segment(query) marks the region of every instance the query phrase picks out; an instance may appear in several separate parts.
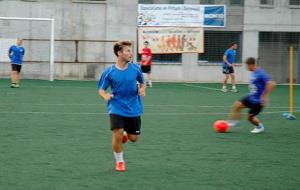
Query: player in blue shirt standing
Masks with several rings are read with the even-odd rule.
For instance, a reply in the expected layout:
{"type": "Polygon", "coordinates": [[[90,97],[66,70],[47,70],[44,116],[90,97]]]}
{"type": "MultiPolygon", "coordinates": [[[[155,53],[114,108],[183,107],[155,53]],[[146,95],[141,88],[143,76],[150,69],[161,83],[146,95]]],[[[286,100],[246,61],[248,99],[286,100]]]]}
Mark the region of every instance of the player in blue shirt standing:
{"type": "Polygon", "coordinates": [[[110,126],[113,133],[112,140],[112,147],[114,156],[116,160],[116,171],[125,171],[126,169],[123,157],[123,145],[129,140],[136,143],[141,132],[141,116],[143,113],[142,96],[145,96],[145,87],[143,75],[140,67],[136,64],[130,63],[132,56],[131,41],[120,41],[115,44],[113,48],[114,49],[114,53],[117,57],[116,64],[112,65],[104,70],[98,83],[98,91],[100,96],[107,101],[107,107],[110,118],[110,126]],[[110,92],[107,91],[110,86],[110,92]]]}
{"type": "Polygon", "coordinates": [[[275,82],[271,80],[267,73],[262,69],[257,67],[255,62],[255,58],[250,57],[246,59],[247,69],[252,72],[250,81],[249,86],[250,91],[248,95],[240,100],[234,103],[230,116],[230,120],[228,122],[230,127],[236,126],[239,121],[242,109],[246,108],[250,108],[248,115],[248,120],[256,127],[250,133],[260,133],[264,131],[264,127],[262,123],[258,119],[256,116],[260,113],[263,108],[268,102],[268,97],[275,85],[275,82]]]}
{"type": "Polygon", "coordinates": [[[226,87],[229,76],[231,77],[232,87],[232,92],[237,92],[236,86],[236,82],[234,68],[233,64],[234,64],[236,54],[237,44],[236,42],[232,42],[230,48],[228,48],[225,52],[223,56],[223,72],[224,76],[222,90],[223,92],[227,92],[227,87],[226,87]]]}
{"type": "Polygon", "coordinates": [[[9,48],[8,55],[11,61],[11,65],[12,69],[11,74],[11,87],[14,88],[18,88],[20,87],[19,82],[20,84],[20,74],[22,66],[24,54],[25,54],[25,49],[21,46],[22,44],[22,39],[18,38],[16,42],[16,45],[13,45],[9,48]]]}

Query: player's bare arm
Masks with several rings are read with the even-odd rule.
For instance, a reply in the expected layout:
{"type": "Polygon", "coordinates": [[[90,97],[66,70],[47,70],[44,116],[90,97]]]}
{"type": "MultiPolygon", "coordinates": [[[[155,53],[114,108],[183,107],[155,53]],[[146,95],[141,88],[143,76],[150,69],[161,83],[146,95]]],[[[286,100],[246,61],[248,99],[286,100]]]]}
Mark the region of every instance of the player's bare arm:
{"type": "Polygon", "coordinates": [[[230,61],[227,60],[227,56],[225,54],[223,57],[223,61],[226,62],[229,67],[232,67],[232,64],[228,62],[230,61]]]}
{"type": "Polygon", "coordinates": [[[145,84],[139,84],[139,95],[141,96],[145,96],[146,94],[146,90],[145,92],[146,86],[145,84]]]}
{"type": "Polygon", "coordinates": [[[105,100],[105,101],[109,101],[112,97],[112,94],[106,92],[106,91],[102,89],[101,88],[98,92],[101,98],[105,100]]]}
{"type": "Polygon", "coordinates": [[[271,93],[275,86],[276,85],[274,81],[269,81],[266,86],[264,93],[262,95],[262,99],[261,97],[263,104],[268,104],[269,100],[268,99],[270,93],[271,93]]]}

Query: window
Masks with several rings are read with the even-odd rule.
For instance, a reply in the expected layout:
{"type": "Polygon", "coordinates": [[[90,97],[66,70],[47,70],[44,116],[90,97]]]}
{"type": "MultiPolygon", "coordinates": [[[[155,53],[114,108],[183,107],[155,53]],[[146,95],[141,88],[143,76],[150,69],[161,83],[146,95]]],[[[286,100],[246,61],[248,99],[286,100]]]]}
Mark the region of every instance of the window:
{"type": "Polygon", "coordinates": [[[153,0],[139,0],[138,3],[141,4],[154,4],[153,0]]]}
{"type": "Polygon", "coordinates": [[[40,0],[22,0],[20,1],[29,2],[38,2],[40,0]]]}
{"type": "MultiPolygon", "coordinates": [[[[182,54],[153,54],[152,57],[152,61],[158,63],[181,63],[182,59],[182,54]]],[[[137,59],[138,62],[142,61],[141,60],[141,54],[138,54],[137,59]]]]}
{"type": "Polygon", "coordinates": [[[200,0],[200,4],[205,4],[203,5],[208,4],[215,4],[215,0],[200,0]]]}
{"type": "Polygon", "coordinates": [[[234,42],[238,43],[237,55],[235,59],[236,64],[237,63],[241,63],[242,42],[242,32],[218,31],[205,31],[204,49],[205,53],[199,54],[199,61],[203,63],[222,63],[223,61],[223,55],[225,51],[229,48],[231,43],[234,42]]]}
{"type": "Polygon", "coordinates": [[[230,0],[230,5],[237,6],[243,6],[244,4],[244,0],[230,0]]]}
{"type": "Polygon", "coordinates": [[[184,4],[184,0],[139,0],[138,3],[141,4],[184,4]]]}
{"type": "Polygon", "coordinates": [[[300,6],[300,0],[289,0],[289,5],[300,6]]]}
{"type": "Polygon", "coordinates": [[[73,3],[104,3],[107,1],[105,0],[72,0],[73,3]]]}
{"type": "Polygon", "coordinates": [[[292,7],[300,7],[300,0],[289,0],[288,4],[289,3],[288,5],[292,7]]]}
{"type": "Polygon", "coordinates": [[[299,44],[300,42],[300,33],[298,32],[260,32],[259,35],[259,40],[260,42],[264,42],[271,43],[269,42],[276,44],[277,42],[281,42],[287,44],[299,44]]]}
{"type": "Polygon", "coordinates": [[[260,5],[267,6],[273,6],[274,5],[274,1],[272,0],[260,0],[260,5]]]}
{"type": "Polygon", "coordinates": [[[260,66],[261,66],[271,75],[272,79],[279,83],[288,83],[290,78],[289,73],[290,50],[289,48],[291,45],[294,49],[294,55],[293,59],[294,65],[294,78],[295,82],[300,83],[300,59],[299,54],[300,36],[300,32],[259,32],[259,58],[258,62],[260,66]]]}
{"type": "Polygon", "coordinates": [[[294,8],[299,9],[300,7],[300,0],[289,0],[288,3],[288,7],[290,8],[294,8]]]}
{"type": "Polygon", "coordinates": [[[184,0],[169,0],[169,4],[184,4],[184,0]]]}

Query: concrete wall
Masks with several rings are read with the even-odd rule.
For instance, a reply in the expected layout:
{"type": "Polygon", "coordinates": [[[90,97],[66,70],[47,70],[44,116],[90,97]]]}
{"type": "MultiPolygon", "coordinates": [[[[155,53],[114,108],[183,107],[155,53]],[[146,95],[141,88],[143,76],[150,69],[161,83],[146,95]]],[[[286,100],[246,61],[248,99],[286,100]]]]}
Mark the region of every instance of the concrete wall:
{"type": "MultiPolygon", "coordinates": [[[[106,40],[106,3],[77,3],[70,0],[40,0],[36,2],[28,2],[17,0],[4,0],[0,2],[0,16],[13,17],[48,18],[55,18],[55,39],[74,40],[106,40]]],[[[55,42],[56,79],[91,79],[98,78],[99,73],[95,74],[95,71],[102,71],[105,64],[93,64],[89,63],[83,64],[60,63],[56,61],[64,61],[69,62],[75,60],[75,46],[74,42],[55,42]]],[[[18,37],[32,39],[49,39],[50,33],[50,25],[46,22],[12,21],[0,21],[0,38],[16,38],[18,37]]],[[[42,42],[30,41],[24,40],[24,46],[26,50],[25,60],[45,61],[49,61],[49,42],[42,42]]],[[[104,60],[105,55],[104,48],[104,44],[99,44],[79,43],[80,50],[78,57],[80,61],[92,60],[100,62],[104,60]]],[[[28,78],[41,78],[45,78],[44,74],[49,72],[49,64],[41,63],[29,63],[24,66],[23,77],[28,78]]],[[[4,69],[0,77],[8,77],[5,73],[9,73],[9,70],[6,70],[7,66],[0,66],[4,69]]]]}
{"type": "MultiPolygon", "coordinates": [[[[136,41],[137,37],[137,8],[138,0],[109,0],[107,1],[106,22],[105,20],[106,28],[106,40],[129,40],[134,42],[133,46],[134,48],[134,55],[135,55],[137,45],[136,41]]],[[[109,62],[115,62],[115,56],[112,49],[112,44],[107,44],[106,49],[106,56],[105,60],[109,62]]]]}
{"type": "MultiPolygon", "coordinates": [[[[243,60],[247,57],[252,56],[260,59],[260,64],[268,71],[271,76],[279,82],[285,82],[288,80],[284,77],[288,77],[287,70],[285,64],[281,59],[282,55],[286,54],[287,49],[279,49],[283,47],[279,45],[278,46],[273,42],[271,46],[267,44],[259,44],[259,32],[263,31],[272,32],[300,32],[300,9],[290,8],[288,5],[288,0],[274,0],[274,6],[261,6],[257,0],[246,0],[245,3],[244,13],[243,44],[243,60]],[[263,55],[259,55],[259,52],[265,54],[263,55]]],[[[299,54],[299,49],[297,54],[299,54]]]]}
{"type": "MultiPolygon", "coordinates": [[[[134,42],[134,53],[136,53],[137,28],[136,23],[137,8],[138,0],[108,0],[104,3],[76,3],[70,0],[40,0],[37,2],[27,2],[16,0],[2,0],[0,3],[0,16],[29,17],[50,17],[56,19],[55,27],[56,39],[104,40],[122,40],[126,39],[134,42]]],[[[251,56],[258,57],[259,40],[258,39],[259,31],[300,31],[300,13],[299,9],[291,9],[287,7],[287,0],[274,0],[275,4],[273,8],[260,7],[258,0],[245,0],[245,6],[230,6],[227,0],[216,0],[216,4],[226,4],[227,8],[227,24],[225,28],[210,28],[205,30],[224,31],[243,31],[242,56],[243,60],[247,57],[251,56]]],[[[110,61],[112,63],[116,60],[112,50],[113,42],[95,45],[88,43],[81,43],[78,57],[80,61],[85,61],[92,60],[100,63],[56,63],[56,79],[98,79],[99,75],[110,61]]],[[[218,82],[222,81],[221,66],[214,64],[203,65],[198,63],[198,54],[188,53],[182,54],[182,62],[177,64],[166,64],[154,63],[153,70],[153,79],[160,81],[184,81],[207,82],[218,82]]],[[[37,27],[30,23],[24,22],[16,25],[6,22],[0,21],[0,37],[11,38],[21,37],[26,38],[46,38],[45,34],[49,34],[49,26],[37,27]]],[[[73,42],[57,42],[55,46],[56,50],[56,61],[73,61],[75,49],[73,42]]],[[[26,58],[28,60],[35,59],[40,60],[48,59],[47,51],[48,45],[42,44],[39,45],[33,44],[38,42],[25,42],[24,45],[27,49],[32,49],[35,51],[27,51],[26,58]]],[[[243,64],[236,67],[237,78],[238,82],[247,82],[250,77],[243,64]]],[[[37,66],[33,63],[26,66],[27,74],[34,75],[42,68],[48,69],[47,64],[37,66]]],[[[185,0],[185,4],[198,4],[200,0],[185,0]]],[[[1,76],[5,75],[9,72],[1,71],[1,76]]],[[[3,65],[3,69],[10,68],[3,65]]]]}
{"type": "Polygon", "coordinates": [[[283,31],[292,32],[300,32],[300,9],[290,8],[288,6],[288,0],[274,0],[274,7],[263,7],[259,5],[259,1],[255,0],[246,0],[244,9],[245,13],[244,18],[244,30],[249,31],[247,30],[258,31],[276,31],[285,32],[283,31]]]}

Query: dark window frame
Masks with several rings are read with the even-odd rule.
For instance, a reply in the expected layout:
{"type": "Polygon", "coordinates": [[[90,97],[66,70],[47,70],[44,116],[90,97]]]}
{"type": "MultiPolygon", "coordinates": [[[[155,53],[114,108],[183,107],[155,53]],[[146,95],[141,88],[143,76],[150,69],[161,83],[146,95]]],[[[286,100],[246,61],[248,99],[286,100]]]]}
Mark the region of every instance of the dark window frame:
{"type": "Polygon", "coordinates": [[[206,30],[204,34],[204,53],[200,53],[198,56],[198,63],[202,65],[217,64],[222,64],[223,62],[223,55],[225,51],[229,48],[230,48],[230,43],[235,42],[238,44],[237,55],[235,60],[235,64],[241,64],[242,62],[242,42],[243,32],[241,31],[214,31],[206,30]],[[224,39],[228,39],[225,42],[224,39]],[[220,39],[216,39],[216,37],[218,38],[220,39]]]}
{"type": "MultiPolygon", "coordinates": [[[[181,64],[182,62],[182,54],[180,53],[177,53],[173,54],[152,54],[152,60],[153,64],[181,64]]],[[[137,54],[137,62],[141,62],[141,54],[137,54]]]]}
{"type": "Polygon", "coordinates": [[[229,5],[232,6],[242,6],[243,8],[244,4],[244,0],[229,0],[229,5]]]}
{"type": "Polygon", "coordinates": [[[275,0],[260,0],[260,7],[273,8],[274,8],[274,4],[275,6],[274,1],[275,0]]]}
{"type": "Polygon", "coordinates": [[[300,7],[300,0],[288,0],[287,4],[288,8],[295,8],[299,9],[300,7]],[[297,4],[292,3],[292,2],[296,1],[297,1],[297,4]]]}

